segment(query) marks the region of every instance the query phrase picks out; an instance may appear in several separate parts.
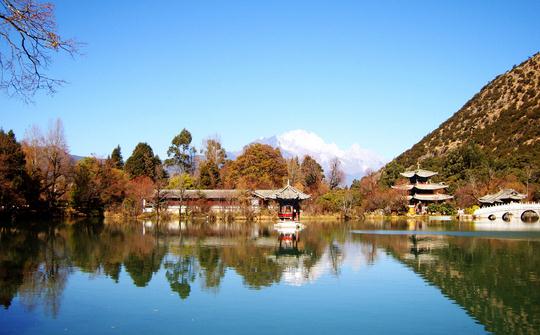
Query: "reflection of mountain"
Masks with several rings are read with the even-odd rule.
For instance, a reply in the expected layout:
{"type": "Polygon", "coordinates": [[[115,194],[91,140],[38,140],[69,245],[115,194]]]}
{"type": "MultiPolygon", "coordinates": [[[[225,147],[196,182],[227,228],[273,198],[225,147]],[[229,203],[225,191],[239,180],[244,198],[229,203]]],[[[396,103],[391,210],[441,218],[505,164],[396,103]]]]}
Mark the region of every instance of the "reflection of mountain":
{"type": "Polygon", "coordinates": [[[427,281],[440,289],[442,293],[458,303],[472,316],[486,326],[487,331],[504,334],[529,334],[536,333],[540,327],[540,262],[538,257],[540,246],[537,242],[531,243],[523,241],[446,237],[443,243],[440,237],[430,237],[431,242],[423,241],[424,249],[422,253],[415,253],[419,245],[415,245],[410,237],[405,236],[373,235],[362,235],[361,239],[383,248],[423,277],[427,281]]]}

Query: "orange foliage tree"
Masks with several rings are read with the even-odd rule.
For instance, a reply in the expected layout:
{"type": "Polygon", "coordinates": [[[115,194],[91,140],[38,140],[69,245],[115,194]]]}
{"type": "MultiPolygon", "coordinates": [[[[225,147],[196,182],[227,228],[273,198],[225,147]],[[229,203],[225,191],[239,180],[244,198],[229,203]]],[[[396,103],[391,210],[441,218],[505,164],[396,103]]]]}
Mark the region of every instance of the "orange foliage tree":
{"type": "Polygon", "coordinates": [[[261,188],[273,188],[282,186],[287,176],[287,165],[285,160],[281,154],[280,150],[264,144],[255,143],[250,145],[245,148],[243,153],[234,161],[227,162],[224,168],[224,180],[226,186],[236,188],[246,188],[250,189],[261,188]]]}

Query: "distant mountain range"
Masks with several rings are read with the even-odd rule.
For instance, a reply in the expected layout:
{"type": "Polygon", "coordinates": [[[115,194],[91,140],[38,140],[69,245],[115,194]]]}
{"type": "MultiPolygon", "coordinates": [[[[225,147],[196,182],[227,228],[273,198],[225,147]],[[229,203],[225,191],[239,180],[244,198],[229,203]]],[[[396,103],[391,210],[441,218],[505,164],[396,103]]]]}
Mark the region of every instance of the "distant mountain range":
{"type": "MultiPolygon", "coordinates": [[[[347,148],[340,148],[334,143],[327,142],[315,133],[300,129],[290,131],[274,136],[258,139],[252,142],[266,144],[275,148],[279,148],[285,158],[290,158],[298,156],[300,160],[306,155],[309,155],[318,161],[327,173],[330,161],[336,157],[341,161],[343,169],[346,175],[346,183],[350,184],[353,179],[358,179],[365,175],[368,171],[375,171],[381,168],[384,164],[384,159],[372,151],[362,148],[356,143],[347,148]]],[[[242,152],[228,153],[229,158],[233,159],[242,152]]]]}

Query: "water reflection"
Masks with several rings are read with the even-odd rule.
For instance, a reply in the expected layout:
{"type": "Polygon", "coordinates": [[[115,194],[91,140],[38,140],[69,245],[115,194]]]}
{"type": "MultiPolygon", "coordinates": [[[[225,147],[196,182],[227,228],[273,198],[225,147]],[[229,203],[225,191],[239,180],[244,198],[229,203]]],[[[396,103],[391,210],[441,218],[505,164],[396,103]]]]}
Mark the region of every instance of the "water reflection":
{"type": "Polygon", "coordinates": [[[421,222],[377,223],[347,225],[325,224],[310,224],[304,229],[296,228],[292,231],[275,230],[272,224],[247,224],[164,223],[157,225],[150,222],[119,225],[83,221],[73,224],[46,225],[46,228],[32,229],[16,227],[4,227],[0,229],[0,303],[7,311],[15,300],[31,312],[41,308],[45,314],[53,318],[62,313],[62,297],[67,284],[74,273],[86,273],[90,277],[105,277],[118,284],[125,272],[135,287],[146,287],[156,278],[165,278],[171,292],[180,301],[189,300],[196,288],[218,294],[230,270],[241,278],[245,287],[258,290],[275,285],[301,286],[316,282],[325,276],[340,277],[345,268],[361,273],[361,269],[376,264],[381,257],[388,254],[405,265],[462,307],[489,331],[497,333],[535,333],[540,327],[540,243],[536,235],[520,235],[518,239],[508,239],[501,235],[456,236],[446,231],[460,233],[475,228],[452,225],[431,226],[421,222]]]}
{"type": "Polygon", "coordinates": [[[354,234],[354,239],[383,249],[405,264],[461,306],[474,318],[483,324],[489,332],[505,334],[525,333],[530,334],[537,333],[540,328],[540,245],[535,234],[531,240],[502,239],[500,235],[496,238],[481,238],[453,236],[446,234],[425,235],[383,234],[365,231],[361,234],[354,234]]]}

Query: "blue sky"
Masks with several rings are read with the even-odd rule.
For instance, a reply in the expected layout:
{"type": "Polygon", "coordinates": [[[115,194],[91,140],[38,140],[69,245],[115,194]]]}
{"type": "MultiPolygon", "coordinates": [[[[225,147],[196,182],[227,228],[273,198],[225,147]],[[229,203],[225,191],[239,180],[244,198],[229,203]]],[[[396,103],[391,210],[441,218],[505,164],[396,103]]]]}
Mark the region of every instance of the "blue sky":
{"type": "Polygon", "coordinates": [[[86,44],[79,58],[57,57],[48,73],[70,82],[53,96],[38,95],[30,106],[0,93],[0,127],[14,130],[20,139],[33,123],[46,127],[49,120],[59,117],[63,120],[72,154],[105,156],[119,143],[126,159],[138,141],[147,141],[162,158],[173,136],[186,126],[193,134],[196,146],[208,135],[219,134],[227,150],[237,150],[254,139],[300,128],[315,132],[327,141],[344,148],[356,143],[389,159],[407,149],[449,117],[489,81],[540,50],[540,1],[348,1],[126,1],[56,1],[59,30],[63,37],[73,37],[86,44]]]}

